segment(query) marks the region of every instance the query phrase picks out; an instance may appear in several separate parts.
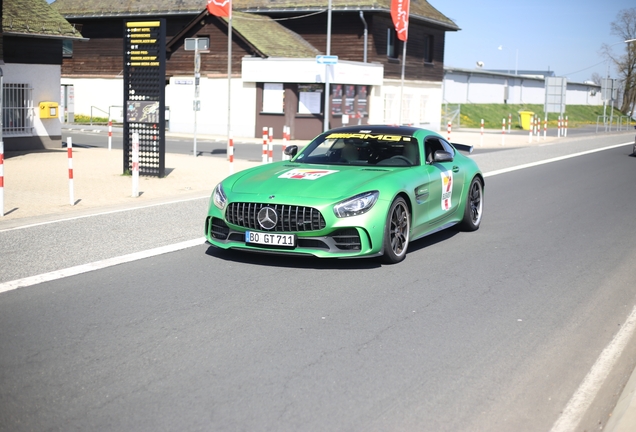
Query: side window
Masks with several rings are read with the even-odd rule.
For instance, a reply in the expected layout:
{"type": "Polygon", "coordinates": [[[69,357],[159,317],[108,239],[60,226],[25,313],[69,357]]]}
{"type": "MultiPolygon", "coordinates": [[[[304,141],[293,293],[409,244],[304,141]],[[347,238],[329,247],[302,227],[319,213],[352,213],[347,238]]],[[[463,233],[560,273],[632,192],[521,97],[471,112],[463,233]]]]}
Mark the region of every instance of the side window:
{"type": "Polygon", "coordinates": [[[440,141],[437,137],[428,137],[425,141],[425,153],[426,163],[429,164],[433,162],[433,157],[435,152],[439,150],[444,150],[444,148],[440,141]]]}
{"type": "Polygon", "coordinates": [[[455,149],[446,141],[442,139],[440,139],[441,144],[443,147],[444,151],[445,151],[453,155],[454,157],[455,153],[455,149]]]}

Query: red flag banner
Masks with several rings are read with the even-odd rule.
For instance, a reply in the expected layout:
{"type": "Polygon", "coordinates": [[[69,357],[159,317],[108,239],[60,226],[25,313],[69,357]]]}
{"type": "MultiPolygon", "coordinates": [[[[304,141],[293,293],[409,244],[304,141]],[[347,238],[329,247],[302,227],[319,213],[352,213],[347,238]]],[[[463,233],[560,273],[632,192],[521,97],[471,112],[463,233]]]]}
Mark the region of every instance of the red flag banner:
{"type": "Polygon", "coordinates": [[[231,0],[207,0],[207,9],[210,14],[221,17],[231,17],[231,0]]]}
{"type": "Polygon", "coordinates": [[[402,41],[407,41],[408,33],[408,24],[409,14],[410,0],[392,0],[391,5],[391,16],[394,24],[398,39],[402,41]]]}

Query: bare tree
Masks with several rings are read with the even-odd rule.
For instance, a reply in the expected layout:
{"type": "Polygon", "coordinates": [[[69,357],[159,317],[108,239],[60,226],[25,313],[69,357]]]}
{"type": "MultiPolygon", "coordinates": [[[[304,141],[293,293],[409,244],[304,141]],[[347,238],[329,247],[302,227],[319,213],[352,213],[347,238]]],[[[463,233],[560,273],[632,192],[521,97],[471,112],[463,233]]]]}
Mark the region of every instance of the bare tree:
{"type": "MultiPolygon", "coordinates": [[[[617,69],[622,86],[623,94],[622,102],[620,110],[623,112],[631,112],[632,116],[636,107],[636,40],[625,44],[622,48],[622,54],[615,55],[611,49],[612,45],[603,44],[601,51],[609,60],[613,62],[617,69]]],[[[619,11],[616,20],[610,24],[611,29],[610,33],[619,37],[624,41],[636,39],[636,8],[630,8],[619,11]]]]}

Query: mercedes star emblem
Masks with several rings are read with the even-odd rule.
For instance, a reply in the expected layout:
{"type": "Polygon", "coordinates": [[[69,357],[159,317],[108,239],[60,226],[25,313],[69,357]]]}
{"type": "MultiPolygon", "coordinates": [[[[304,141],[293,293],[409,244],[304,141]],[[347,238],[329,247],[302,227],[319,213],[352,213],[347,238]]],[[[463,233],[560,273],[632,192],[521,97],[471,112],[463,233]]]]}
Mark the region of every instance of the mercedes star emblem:
{"type": "Polygon", "coordinates": [[[269,207],[263,207],[258,213],[257,217],[259,225],[266,230],[270,230],[276,227],[278,220],[278,216],[276,212],[273,208],[269,207]]]}

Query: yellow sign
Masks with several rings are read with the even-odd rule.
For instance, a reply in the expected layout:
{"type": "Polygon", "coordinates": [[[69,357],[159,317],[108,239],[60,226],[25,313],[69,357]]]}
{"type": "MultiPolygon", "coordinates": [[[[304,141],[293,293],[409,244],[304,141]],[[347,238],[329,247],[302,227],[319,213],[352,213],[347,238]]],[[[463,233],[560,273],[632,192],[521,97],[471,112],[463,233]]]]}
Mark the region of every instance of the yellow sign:
{"type": "Polygon", "coordinates": [[[139,27],[159,27],[161,22],[157,21],[149,21],[147,22],[128,22],[126,23],[128,28],[139,27]]]}

